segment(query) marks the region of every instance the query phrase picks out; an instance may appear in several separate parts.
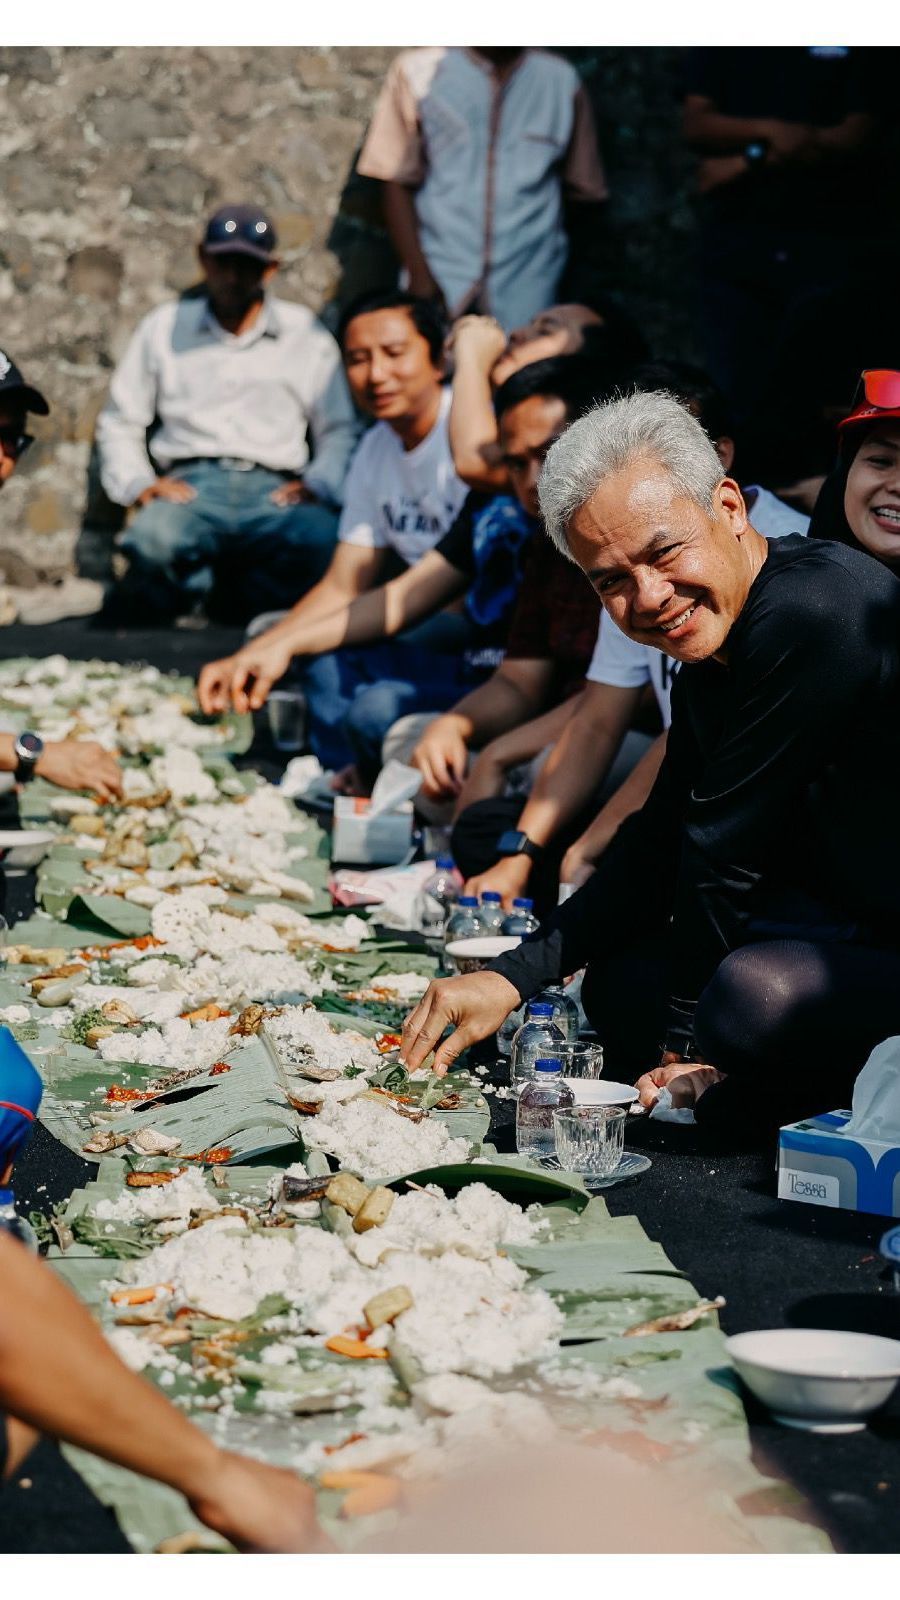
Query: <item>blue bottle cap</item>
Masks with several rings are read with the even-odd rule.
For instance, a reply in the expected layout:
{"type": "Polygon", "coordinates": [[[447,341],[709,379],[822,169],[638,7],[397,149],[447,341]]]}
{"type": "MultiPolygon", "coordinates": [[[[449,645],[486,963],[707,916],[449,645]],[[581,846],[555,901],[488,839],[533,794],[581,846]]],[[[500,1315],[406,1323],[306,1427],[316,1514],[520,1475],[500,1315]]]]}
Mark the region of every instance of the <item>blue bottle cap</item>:
{"type": "Polygon", "coordinates": [[[561,1061],[557,1058],[542,1058],[534,1062],[534,1071],[546,1073],[553,1072],[561,1073],[562,1067],[561,1061]]]}
{"type": "Polygon", "coordinates": [[[531,1002],[528,1007],[527,1017],[548,1017],[552,1016],[553,1006],[548,1002],[531,1002]]]}
{"type": "Polygon", "coordinates": [[[459,897],[457,904],[463,906],[477,906],[478,902],[477,897],[469,895],[464,895],[459,897]]]}
{"type": "Polygon", "coordinates": [[[483,893],[482,898],[483,903],[488,904],[500,904],[502,898],[500,894],[496,892],[488,891],[483,893]]]}
{"type": "Polygon", "coordinates": [[[439,855],[436,859],[436,868],[444,870],[453,870],[455,866],[453,858],[447,855],[439,855]]]}
{"type": "Polygon", "coordinates": [[[513,908],[520,908],[527,911],[531,911],[534,903],[532,898],[515,898],[513,901],[513,908]]]}

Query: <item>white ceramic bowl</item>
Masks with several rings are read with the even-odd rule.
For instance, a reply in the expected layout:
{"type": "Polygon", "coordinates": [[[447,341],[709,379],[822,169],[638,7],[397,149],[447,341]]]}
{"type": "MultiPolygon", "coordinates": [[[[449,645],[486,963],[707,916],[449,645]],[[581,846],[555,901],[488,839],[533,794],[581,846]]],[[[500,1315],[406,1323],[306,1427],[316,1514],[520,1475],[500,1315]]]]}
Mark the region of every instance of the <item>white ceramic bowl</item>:
{"type": "Polygon", "coordinates": [[[495,958],[517,947],[521,942],[520,937],[504,936],[500,935],[453,941],[446,946],[445,954],[456,963],[460,975],[482,970],[495,958]]]}
{"type": "Polygon", "coordinates": [[[887,1401],[900,1378],[900,1341],[861,1333],[817,1329],[785,1328],[741,1333],[725,1341],[735,1368],[754,1395],[770,1408],[776,1420],[788,1426],[823,1433],[845,1433],[863,1430],[866,1418],[887,1401]]]}
{"type": "Polygon", "coordinates": [[[630,1085],[618,1083],[611,1080],[600,1080],[566,1077],[564,1080],[573,1093],[576,1105],[593,1106],[627,1106],[638,1100],[639,1096],[637,1089],[630,1085]]]}
{"type": "Polygon", "coordinates": [[[57,835],[46,830],[0,830],[0,866],[8,870],[17,871],[25,871],[37,865],[44,857],[57,835]]]}

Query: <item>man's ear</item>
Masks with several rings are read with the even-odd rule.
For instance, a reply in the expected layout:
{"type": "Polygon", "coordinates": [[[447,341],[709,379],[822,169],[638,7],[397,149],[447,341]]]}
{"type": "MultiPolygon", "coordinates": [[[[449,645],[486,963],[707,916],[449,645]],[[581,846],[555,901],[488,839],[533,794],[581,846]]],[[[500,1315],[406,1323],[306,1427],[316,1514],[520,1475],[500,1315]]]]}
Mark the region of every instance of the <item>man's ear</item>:
{"type": "Polygon", "coordinates": [[[733,466],[735,454],[735,442],[730,436],[724,435],[714,440],[714,447],[724,470],[726,474],[730,473],[733,466]]]}
{"type": "Polygon", "coordinates": [[[266,265],[262,274],[262,280],[263,285],[268,285],[278,272],[280,265],[280,260],[276,259],[272,259],[266,265]]]}
{"type": "Polygon", "coordinates": [[[725,476],[715,490],[714,501],[718,508],[727,519],[735,536],[739,538],[746,532],[749,526],[746,507],[740,487],[734,479],[725,476]]]}

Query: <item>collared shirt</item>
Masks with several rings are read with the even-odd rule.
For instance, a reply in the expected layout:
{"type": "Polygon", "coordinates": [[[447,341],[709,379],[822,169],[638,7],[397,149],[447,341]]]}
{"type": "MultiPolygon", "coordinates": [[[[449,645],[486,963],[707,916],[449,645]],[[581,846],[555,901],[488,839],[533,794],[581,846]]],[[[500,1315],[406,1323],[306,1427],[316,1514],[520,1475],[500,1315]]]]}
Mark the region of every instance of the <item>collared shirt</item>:
{"type": "Polygon", "coordinates": [[[447,387],[442,392],[438,418],[429,433],[411,450],[405,450],[399,437],[385,420],[374,424],[360,442],[348,473],[338,537],[342,542],[375,549],[391,549],[409,566],[431,550],[451,527],[468,493],[467,485],[457,476],[450,447],[448,428],[451,394],[447,387]]]}
{"type": "Polygon", "coordinates": [[[111,380],[109,398],[96,426],[103,488],[112,501],[129,506],[155,479],[154,463],[164,473],[182,460],[198,457],[243,457],[269,469],[302,475],[309,488],[324,499],[340,504],[345,474],[359,430],[334,338],[307,307],[267,296],[257,320],[243,335],[232,335],[219,324],[205,296],[169,302],[148,314],[138,326],[111,380]],[[156,418],[159,424],[147,451],[146,434],[156,418]]]}
{"type": "Polygon", "coordinates": [[[564,59],[541,50],[527,49],[513,70],[502,82],[484,57],[464,48],[428,47],[405,51],[394,60],[379,96],[358,163],[360,174],[413,187],[423,252],[454,317],[477,300],[508,329],[525,322],[553,301],[567,255],[562,202],[562,188],[575,200],[600,201],[607,195],[590,106],[574,68],[564,59]]]}

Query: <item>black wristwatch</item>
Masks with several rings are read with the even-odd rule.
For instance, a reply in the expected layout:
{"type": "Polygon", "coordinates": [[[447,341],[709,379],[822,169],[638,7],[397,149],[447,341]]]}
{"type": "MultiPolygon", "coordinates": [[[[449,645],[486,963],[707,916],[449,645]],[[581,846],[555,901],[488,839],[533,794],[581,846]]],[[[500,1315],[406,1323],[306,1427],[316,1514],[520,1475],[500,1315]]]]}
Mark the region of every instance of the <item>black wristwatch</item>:
{"type": "Polygon", "coordinates": [[[44,742],[38,734],[29,730],[20,733],[13,744],[17,763],[15,770],[16,782],[27,783],[34,777],[36,767],[44,752],[44,742]]]}
{"type": "Polygon", "coordinates": [[[523,831],[510,829],[504,832],[498,840],[497,849],[500,857],[504,857],[523,854],[535,862],[544,854],[544,847],[533,842],[523,831]]]}
{"type": "Polygon", "coordinates": [[[743,148],[742,155],[748,167],[753,168],[760,166],[765,163],[769,150],[769,142],[764,139],[757,139],[748,142],[743,148]]]}

